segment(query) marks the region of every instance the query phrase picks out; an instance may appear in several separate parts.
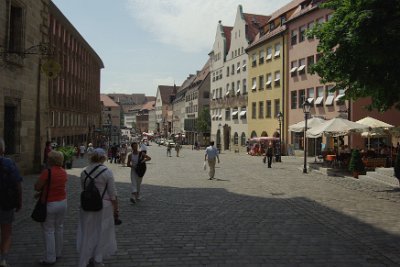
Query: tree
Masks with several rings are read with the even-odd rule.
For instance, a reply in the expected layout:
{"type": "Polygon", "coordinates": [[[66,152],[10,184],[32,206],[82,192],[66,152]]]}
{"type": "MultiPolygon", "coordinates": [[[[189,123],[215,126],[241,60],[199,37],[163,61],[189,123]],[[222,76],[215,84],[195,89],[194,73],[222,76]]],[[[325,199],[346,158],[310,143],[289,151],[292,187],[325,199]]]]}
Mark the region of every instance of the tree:
{"type": "Polygon", "coordinates": [[[400,70],[399,66],[400,58],[400,0],[328,0],[320,6],[333,10],[333,16],[329,21],[318,25],[307,34],[319,39],[318,51],[321,55],[320,59],[311,67],[312,73],[316,73],[320,76],[323,83],[333,82],[337,85],[336,89],[341,88],[347,89],[345,98],[354,100],[364,97],[369,97],[373,99],[372,104],[367,108],[385,111],[393,106],[400,110],[400,70]]]}
{"type": "Polygon", "coordinates": [[[197,132],[205,133],[210,132],[211,126],[211,119],[208,108],[203,108],[202,111],[199,112],[198,118],[196,124],[196,128],[197,132]]]}

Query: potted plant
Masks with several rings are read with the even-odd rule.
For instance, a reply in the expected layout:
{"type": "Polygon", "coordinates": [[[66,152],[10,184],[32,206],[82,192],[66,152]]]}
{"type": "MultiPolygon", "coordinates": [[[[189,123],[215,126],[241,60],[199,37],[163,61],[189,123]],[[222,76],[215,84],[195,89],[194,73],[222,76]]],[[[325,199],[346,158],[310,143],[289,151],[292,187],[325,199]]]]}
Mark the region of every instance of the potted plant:
{"type": "Polygon", "coordinates": [[[400,150],[397,154],[394,165],[394,175],[399,181],[399,186],[400,184],[400,150]]]}
{"type": "Polygon", "coordinates": [[[361,157],[360,152],[356,149],[355,148],[352,152],[350,161],[349,166],[349,171],[351,171],[353,175],[354,178],[358,178],[359,174],[364,173],[365,173],[365,167],[361,157]]]}
{"type": "Polygon", "coordinates": [[[58,146],[57,151],[59,151],[63,154],[64,158],[64,167],[68,168],[66,169],[70,169],[72,168],[73,158],[74,154],[75,156],[75,148],[71,146],[65,146],[63,147],[59,147],[58,146]]]}

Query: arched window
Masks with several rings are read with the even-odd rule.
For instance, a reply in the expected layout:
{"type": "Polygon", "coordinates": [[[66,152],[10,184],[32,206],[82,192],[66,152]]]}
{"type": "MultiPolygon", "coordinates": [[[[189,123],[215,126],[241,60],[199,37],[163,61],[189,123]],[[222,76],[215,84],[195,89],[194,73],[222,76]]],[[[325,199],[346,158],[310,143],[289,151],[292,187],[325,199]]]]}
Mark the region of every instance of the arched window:
{"type": "Polygon", "coordinates": [[[251,136],[251,138],[257,137],[257,135],[255,131],[252,131],[251,136]]]}
{"type": "Polygon", "coordinates": [[[238,145],[238,134],[236,131],[234,134],[234,144],[237,145],[238,145]]]}
{"type": "Polygon", "coordinates": [[[245,146],[246,140],[246,134],[243,132],[242,131],[241,138],[241,146],[245,146]]]}
{"type": "Polygon", "coordinates": [[[263,137],[267,137],[268,136],[267,132],[263,131],[261,135],[263,137]]]}

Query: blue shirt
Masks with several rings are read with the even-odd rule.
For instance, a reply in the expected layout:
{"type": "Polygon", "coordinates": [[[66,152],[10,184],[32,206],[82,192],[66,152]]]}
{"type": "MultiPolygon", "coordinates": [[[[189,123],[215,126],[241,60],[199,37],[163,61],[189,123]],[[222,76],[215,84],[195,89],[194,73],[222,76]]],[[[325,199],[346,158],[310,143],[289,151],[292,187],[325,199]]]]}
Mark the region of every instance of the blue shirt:
{"type": "Polygon", "coordinates": [[[205,155],[207,155],[208,160],[212,160],[216,158],[218,155],[218,150],[213,146],[208,146],[205,151],[205,155]]]}
{"type": "Polygon", "coordinates": [[[15,182],[22,182],[23,179],[18,170],[16,165],[11,159],[0,156],[0,164],[2,167],[0,170],[1,172],[4,168],[4,171],[8,173],[9,175],[15,179],[15,182]]]}

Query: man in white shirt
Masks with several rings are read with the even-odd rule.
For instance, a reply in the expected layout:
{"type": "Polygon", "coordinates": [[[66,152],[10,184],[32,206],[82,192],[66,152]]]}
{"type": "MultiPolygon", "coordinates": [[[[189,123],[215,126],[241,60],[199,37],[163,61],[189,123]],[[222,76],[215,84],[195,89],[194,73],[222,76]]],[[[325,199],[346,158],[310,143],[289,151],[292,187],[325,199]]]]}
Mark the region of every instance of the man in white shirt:
{"type": "Polygon", "coordinates": [[[214,147],[214,141],[211,141],[210,144],[211,145],[207,147],[205,151],[205,161],[208,160],[209,170],[209,180],[210,180],[214,179],[215,171],[216,159],[218,159],[218,163],[220,163],[218,152],[217,148],[214,147]]]}

